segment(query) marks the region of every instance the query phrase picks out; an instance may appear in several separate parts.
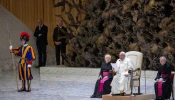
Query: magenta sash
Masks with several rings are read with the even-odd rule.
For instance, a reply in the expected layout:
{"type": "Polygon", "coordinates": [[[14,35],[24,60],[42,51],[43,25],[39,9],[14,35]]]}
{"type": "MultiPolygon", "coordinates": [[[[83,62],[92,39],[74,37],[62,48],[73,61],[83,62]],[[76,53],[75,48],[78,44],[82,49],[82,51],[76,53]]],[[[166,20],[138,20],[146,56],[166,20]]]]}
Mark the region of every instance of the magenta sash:
{"type": "Polygon", "coordinates": [[[163,82],[158,82],[158,96],[162,96],[162,86],[163,82]]]}
{"type": "MultiPolygon", "coordinates": [[[[158,82],[158,96],[162,96],[162,86],[163,82],[158,82]]],[[[167,74],[161,74],[161,76],[163,79],[166,75],[167,74]]]]}
{"type": "MultiPolygon", "coordinates": [[[[109,80],[107,79],[109,78],[104,78],[100,80],[99,92],[103,92],[103,88],[105,81],[109,80]]],[[[109,75],[109,72],[103,72],[103,77],[104,77],[109,75]]]]}
{"type": "Polygon", "coordinates": [[[106,76],[110,75],[109,74],[109,72],[103,72],[103,77],[106,76]]]}

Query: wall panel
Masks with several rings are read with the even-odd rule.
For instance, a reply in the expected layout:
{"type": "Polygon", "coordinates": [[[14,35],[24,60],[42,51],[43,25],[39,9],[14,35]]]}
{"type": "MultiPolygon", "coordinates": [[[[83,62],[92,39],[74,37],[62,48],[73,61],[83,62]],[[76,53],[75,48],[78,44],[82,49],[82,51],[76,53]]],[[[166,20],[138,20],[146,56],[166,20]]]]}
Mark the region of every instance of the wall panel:
{"type": "MultiPolygon", "coordinates": [[[[54,46],[53,43],[52,37],[53,31],[56,26],[56,25],[60,19],[54,15],[61,14],[67,20],[68,20],[67,15],[65,15],[62,11],[61,13],[61,8],[54,8],[53,5],[52,0],[0,0],[0,4],[8,10],[25,24],[33,31],[35,31],[35,27],[37,26],[37,20],[41,18],[48,27],[48,39],[49,45],[54,46]]],[[[73,16],[75,17],[77,12],[74,10],[72,10],[73,16]]],[[[80,17],[80,19],[83,19],[83,15],[82,15],[78,17],[80,17]]],[[[66,6],[66,10],[68,10],[68,6],[66,6]]],[[[62,0],[55,0],[57,2],[62,0]]],[[[68,0],[69,2],[72,0],[68,0]]]]}

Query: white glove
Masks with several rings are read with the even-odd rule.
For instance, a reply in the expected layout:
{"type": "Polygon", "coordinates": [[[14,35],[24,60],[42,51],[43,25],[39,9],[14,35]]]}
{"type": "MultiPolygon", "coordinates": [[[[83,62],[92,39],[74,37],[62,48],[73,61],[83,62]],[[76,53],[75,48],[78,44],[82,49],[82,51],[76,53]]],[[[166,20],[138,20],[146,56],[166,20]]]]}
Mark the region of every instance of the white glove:
{"type": "Polygon", "coordinates": [[[11,51],[13,48],[12,44],[9,48],[11,51]]]}
{"type": "Polygon", "coordinates": [[[32,65],[32,61],[30,61],[29,60],[28,65],[27,67],[31,67],[32,65]]]}
{"type": "Polygon", "coordinates": [[[41,34],[38,35],[39,37],[43,35],[41,34]]]}
{"type": "Polygon", "coordinates": [[[31,67],[30,63],[29,65],[28,63],[28,67],[31,67]]]}

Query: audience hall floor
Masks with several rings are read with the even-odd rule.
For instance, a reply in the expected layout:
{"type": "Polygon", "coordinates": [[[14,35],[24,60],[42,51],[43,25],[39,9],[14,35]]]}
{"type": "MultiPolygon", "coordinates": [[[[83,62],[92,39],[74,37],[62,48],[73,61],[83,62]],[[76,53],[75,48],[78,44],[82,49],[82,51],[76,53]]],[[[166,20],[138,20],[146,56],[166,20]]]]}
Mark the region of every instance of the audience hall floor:
{"type": "MultiPolygon", "coordinates": [[[[16,84],[15,80],[14,73],[13,71],[9,72],[2,72],[0,75],[0,100],[100,100],[102,99],[94,98],[90,98],[91,94],[92,95],[95,83],[95,81],[94,80],[97,76],[94,77],[94,79],[91,78],[87,78],[90,76],[81,77],[73,75],[67,76],[61,76],[59,75],[55,76],[48,74],[44,74],[48,76],[44,76],[43,74],[42,78],[40,78],[39,69],[35,68],[32,68],[32,73],[34,78],[32,81],[32,91],[28,93],[29,92],[17,92],[16,84]],[[93,81],[94,82],[82,81],[84,80],[79,78],[85,78],[93,81]],[[64,81],[66,80],[61,78],[65,77],[64,78],[68,77],[66,81],[64,81]],[[75,81],[75,80],[79,80],[80,81],[75,81]]],[[[146,93],[150,94],[154,93],[153,83],[152,80],[147,79],[146,93]]],[[[144,79],[141,79],[141,92],[144,93],[145,93],[144,79]]],[[[18,81],[19,87],[20,89],[21,87],[21,81],[18,81]]],[[[138,90],[135,87],[134,91],[138,90]]]]}
{"type": "MultiPolygon", "coordinates": [[[[102,100],[100,99],[93,99],[89,98],[93,91],[94,85],[94,83],[83,83],[77,82],[79,83],[68,81],[62,81],[56,80],[54,81],[40,80],[39,69],[35,68],[32,68],[32,73],[34,78],[32,81],[32,91],[30,92],[17,92],[16,82],[15,81],[14,73],[13,71],[9,72],[2,72],[0,75],[0,100],[102,100]]],[[[19,83],[19,88],[21,88],[21,83],[19,80],[18,85],[19,83]]]]}

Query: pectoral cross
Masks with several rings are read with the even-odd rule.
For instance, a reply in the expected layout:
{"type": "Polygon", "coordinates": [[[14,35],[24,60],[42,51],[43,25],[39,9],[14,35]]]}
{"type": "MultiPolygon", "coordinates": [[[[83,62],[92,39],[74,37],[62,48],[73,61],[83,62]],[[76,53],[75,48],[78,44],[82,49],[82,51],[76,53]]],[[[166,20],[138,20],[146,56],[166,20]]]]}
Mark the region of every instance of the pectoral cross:
{"type": "Polygon", "coordinates": [[[39,26],[39,30],[41,30],[41,26],[39,26]]]}

